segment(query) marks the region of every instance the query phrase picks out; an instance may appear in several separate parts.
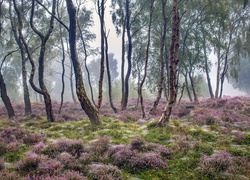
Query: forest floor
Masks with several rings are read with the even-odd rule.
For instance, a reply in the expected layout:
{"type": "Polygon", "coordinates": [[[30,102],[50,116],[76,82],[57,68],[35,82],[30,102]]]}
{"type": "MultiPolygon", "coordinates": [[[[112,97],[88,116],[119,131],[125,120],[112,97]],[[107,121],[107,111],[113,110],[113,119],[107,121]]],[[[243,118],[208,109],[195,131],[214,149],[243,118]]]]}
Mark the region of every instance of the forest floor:
{"type": "MultiPolygon", "coordinates": [[[[174,107],[170,121],[166,123],[166,127],[155,127],[167,101],[162,100],[153,115],[147,114],[147,118],[141,119],[141,111],[136,106],[136,99],[130,99],[127,110],[114,114],[107,103],[103,103],[100,113],[103,125],[96,127],[91,127],[90,123],[80,106],[69,102],[64,103],[61,114],[57,113],[59,106],[58,102],[53,103],[57,121],[53,123],[47,122],[45,115],[44,104],[36,102],[32,103],[33,114],[24,117],[24,104],[15,104],[16,119],[8,120],[5,107],[0,106],[0,180],[26,179],[31,180],[82,180],[86,179],[95,180],[118,180],[122,179],[135,180],[163,180],[171,179],[175,180],[184,179],[250,179],[250,97],[226,97],[217,100],[201,99],[199,103],[190,102],[185,100],[174,107]]],[[[152,100],[145,100],[145,108],[147,113],[153,104],[152,100]]],[[[119,101],[114,104],[119,108],[119,101]]]]}

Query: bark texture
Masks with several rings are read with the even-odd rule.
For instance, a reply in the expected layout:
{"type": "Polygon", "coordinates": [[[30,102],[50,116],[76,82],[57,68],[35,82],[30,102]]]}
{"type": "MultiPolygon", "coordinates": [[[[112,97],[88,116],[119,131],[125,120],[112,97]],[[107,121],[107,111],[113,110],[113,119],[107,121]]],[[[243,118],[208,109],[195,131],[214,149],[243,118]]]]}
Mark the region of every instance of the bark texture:
{"type": "Polygon", "coordinates": [[[7,110],[7,113],[10,120],[11,118],[15,117],[15,113],[10,100],[7,94],[6,84],[5,83],[3,77],[1,73],[1,70],[0,73],[0,85],[1,97],[4,104],[7,110]]]}
{"type": "Polygon", "coordinates": [[[122,110],[125,110],[127,106],[129,93],[129,80],[131,72],[131,66],[132,48],[132,39],[130,29],[130,5],[129,0],[126,0],[126,28],[127,32],[128,46],[128,52],[127,59],[128,65],[127,74],[126,74],[124,86],[125,90],[124,95],[124,99],[122,103],[122,110]]]}
{"type": "Polygon", "coordinates": [[[78,56],[76,49],[76,10],[73,4],[72,0],[67,0],[67,8],[70,22],[69,35],[71,58],[73,65],[75,74],[76,86],[76,92],[82,108],[86,113],[91,121],[91,125],[94,126],[101,125],[101,121],[99,117],[97,109],[92,105],[86,94],[85,88],[84,87],[82,75],[81,68],[79,61],[78,56]]]}
{"type": "Polygon", "coordinates": [[[180,31],[179,33],[180,27],[180,19],[178,11],[178,0],[173,0],[172,22],[172,33],[169,54],[170,55],[169,62],[169,99],[160,119],[157,125],[160,126],[164,126],[164,123],[169,120],[171,113],[173,107],[175,103],[177,94],[177,86],[178,88],[177,79],[177,75],[179,59],[179,51],[180,35],[180,31]]]}
{"type": "Polygon", "coordinates": [[[25,53],[25,49],[22,43],[20,36],[18,35],[17,26],[12,17],[12,1],[10,0],[9,3],[9,8],[10,20],[13,34],[14,34],[15,41],[16,41],[19,47],[21,56],[22,66],[22,83],[24,96],[25,112],[25,116],[29,115],[32,111],[31,106],[31,104],[29,92],[27,81],[27,77],[26,62],[25,53]]]}
{"type": "Polygon", "coordinates": [[[154,112],[158,105],[161,98],[162,90],[163,90],[164,74],[164,64],[165,66],[164,59],[164,52],[166,36],[167,26],[167,21],[165,9],[166,3],[168,1],[162,0],[162,14],[164,22],[163,23],[163,31],[161,39],[160,57],[161,63],[161,72],[160,81],[158,87],[158,91],[156,99],[154,102],[152,107],[149,112],[150,114],[154,112]]]}
{"type": "Polygon", "coordinates": [[[104,61],[105,57],[104,42],[104,14],[105,8],[104,6],[105,0],[101,0],[101,2],[100,4],[99,0],[97,2],[98,9],[98,13],[100,21],[101,29],[100,28],[101,34],[101,54],[100,71],[99,86],[99,90],[98,101],[97,108],[98,112],[99,112],[102,102],[103,85],[104,73],[104,61]]]}

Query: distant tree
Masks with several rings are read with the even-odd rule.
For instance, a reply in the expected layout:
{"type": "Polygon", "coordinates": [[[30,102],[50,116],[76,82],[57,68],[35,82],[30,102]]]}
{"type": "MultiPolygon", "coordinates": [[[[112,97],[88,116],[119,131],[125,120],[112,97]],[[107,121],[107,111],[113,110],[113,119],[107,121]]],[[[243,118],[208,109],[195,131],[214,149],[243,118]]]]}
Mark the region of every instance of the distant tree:
{"type": "Polygon", "coordinates": [[[249,81],[250,77],[250,73],[249,68],[250,70],[250,65],[249,56],[246,58],[241,58],[240,67],[238,73],[238,75],[237,79],[234,79],[231,77],[229,82],[232,83],[234,88],[238,88],[238,89],[243,91],[249,95],[250,95],[250,85],[249,81]]]}

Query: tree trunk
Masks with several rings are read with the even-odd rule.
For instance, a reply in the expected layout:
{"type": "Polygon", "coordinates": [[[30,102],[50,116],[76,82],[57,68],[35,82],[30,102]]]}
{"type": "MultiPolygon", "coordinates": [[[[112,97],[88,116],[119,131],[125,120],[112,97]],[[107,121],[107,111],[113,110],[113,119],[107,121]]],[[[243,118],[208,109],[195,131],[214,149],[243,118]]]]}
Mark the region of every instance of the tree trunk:
{"type": "Polygon", "coordinates": [[[131,65],[132,49],[132,39],[130,29],[130,9],[129,0],[126,0],[126,27],[127,31],[128,47],[128,56],[127,54],[128,67],[126,76],[125,81],[125,89],[124,100],[122,104],[122,110],[125,110],[127,106],[129,93],[129,80],[131,72],[131,65]]]}
{"type": "Polygon", "coordinates": [[[121,106],[123,106],[125,98],[125,83],[124,74],[125,58],[125,33],[126,23],[126,19],[123,24],[122,40],[122,55],[121,70],[121,77],[122,93],[121,106]]]}
{"type": "Polygon", "coordinates": [[[0,70],[0,85],[1,97],[4,104],[7,110],[8,116],[10,120],[11,118],[15,117],[14,109],[13,108],[10,100],[7,94],[6,86],[2,75],[0,70]]]}
{"type": "Polygon", "coordinates": [[[193,94],[194,98],[194,101],[197,102],[198,102],[197,94],[196,93],[193,80],[191,73],[193,71],[191,71],[187,74],[189,74],[189,77],[190,81],[193,94]]]}
{"type": "Polygon", "coordinates": [[[9,10],[11,25],[12,28],[11,28],[14,35],[15,40],[19,47],[21,55],[22,65],[22,81],[24,97],[25,111],[25,116],[29,115],[32,112],[31,107],[30,97],[28,88],[27,79],[26,63],[25,54],[25,50],[20,37],[18,35],[16,23],[14,21],[12,17],[12,1],[10,0],[9,3],[9,10]]]}
{"type": "MultiPolygon", "coordinates": [[[[54,122],[55,120],[54,113],[53,111],[51,98],[49,93],[44,82],[44,65],[45,59],[46,43],[50,36],[53,30],[54,26],[54,16],[51,16],[49,29],[48,30],[46,34],[47,35],[44,35],[35,28],[33,23],[34,9],[35,0],[32,1],[32,6],[30,22],[31,27],[36,34],[40,37],[41,41],[41,45],[39,59],[38,75],[39,77],[39,85],[42,91],[41,95],[42,94],[43,95],[45,106],[47,116],[47,120],[50,122],[54,122]]],[[[57,0],[53,0],[52,13],[54,15],[55,15],[56,1],[57,0]]]]}
{"type": "Polygon", "coordinates": [[[208,86],[209,91],[211,99],[214,99],[214,95],[213,93],[210,77],[209,75],[208,62],[206,48],[206,40],[203,28],[203,27],[201,24],[202,28],[203,42],[203,49],[205,61],[205,67],[206,75],[208,86]]]}
{"type": "Polygon", "coordinates": [[[172,22],[172,33],[169,54],[170,55],[169,62],[169,74],[170,80],[169,78],[170,93],[168,102],[157,125],[160,126],[164,126],[164,123],[169,120],[171,113],[173,107],[175,103],[177,94],[176,95],[178,86],[177,81],[177,76],[179,57],[179,53],[180,33],[180,19],[178,11],[178,0],[173,0],[172,22]]]}
{"type": "Polygon", "coordinates": [[[77,103],[76,100],[74,92],[74,87],[73,83],[74,85],[73,80],[73,65],[71,61],[71,65],[70,78],[70,83],[71,93],[72,99],[75,105],[77,103]]]}
{"type": "Polygon", "coordinates": [[[220,98],[222,97],[223,87],[225,77],[228,67],[228,55],[230,48],[231,42],[233,31],[232,27],[230,30],[229,36],[229,40],[228,45],[226,52],[224,66],[223,71],[221,75],[221,85],[220,94],[219,98],[220,98]]]}
{"type": "Polygon", "coordinates": [[[162,90],[163,90],[164,74],[164,50],[166,37],[167,25],[167,21],[165,9],[166,1],[162,0],[162,14],[164,22],[163,25],[163,33],[161,39],[160,57],[161,61],[161,73],[159,85],[158,92],[156,99],[154,102],[152,107],[149,112],[151,114],[157,107],[161,98],[162,90]]]}
{"type": "Polygon", "coordinates": [[[184,91],[185,87],[185,83],[183,83],[181,94],[180,99],[179,97],[178,105],[179,105],[183,96],[184,91]]]}
{"type": "Polygon", "coordinates": [[[26,116],[32,113],[31,104],[29,91],[27,81],[27,77],[26,64],[26,60],[24,56],[24,49],[22,44],[21,43],[22,48],[20,48],[21,52],[22,64],[22,74],[23,88],[24,96],[25,112],[25,116],[26,116]]]}
{"type": "Polygon", "coordinates": [[[87,65],[87,59],[88,55],[85,42],[83,36],[83,34],[80,28],[80,25],[78,20],[77,18],[77,23],[80,34],[80,37],[83,45],[85,57],[84,58],[84,63],[87,74],[89,87],[90,89],[91,97],[93,105],[96,107],[96,104],[94,98],[92,85],[91,84],[90,75],[87,65]]]}
{"type": "Polygon", "coordinates": [[[143,100],[142,89],[144,83],[147,75],[147,67],[149,55],[150,40],[151,26],[152,21],[153,9],[154,0],[151,0],[150,13],[150,17],[148,31],[147,47],[146,52],[145,64],[144,69],[144,75],[140,84],[139,89],[139,93],[141,106],[142,114],[142,118],[145,118],[146,116],[144,108],[143,100]]]}
{"type": "Polygon", "coordinates": [[[112,96],[112,91],[111,76],[109,66],[108,50],[108,41],[106,33],[104,34],[105,42],[105,48],[106,46],[105,50],[106,64],[106,65],[108,80],[109,95],[109,99],[110,105],[112,109],[115,112],[113,113],[117,113],[118,112],[113,103],[112,96]]]}
{"type": "MultiPolygon", "coordinates": [[[[216,100],[218,98],[219,90],[220,77],[220,73],[221,67],[220,68],[221,63],[221,59],[220,55],[221,56],[220,52],[221,48],[220,45],[218,45],[217,50],[217,74],[216,85],[215,96],[216,100]]],[[[218,35],[219,43],[221,38],[220,32],[219,30],[218,35]]]]}
{"type": "Polygon", "coordinates": [[[101,36],[101,54],[100,71],[99,86],[99,90],[98,101],[97,108],[98,112],[99,112],[102,102],[103,85],[104,71],[104,60],[105,56],[104,49],[104,13],[105,9],[104,4],[105,4],[104,0],[101,0],[101,6],[99,0],[97,2],[98,9],[98,13],[100,21],[101,29],[100,28],[101,36]]]}
{"type": "Polygon", "coordinates": [[[187,71],[184,76],[185,78],[186,89],[188,94],[189,100],[192,102],[193,101],[191,95],[189,88],[187,75],[187,71]]]}
{"type": "Polygon", "coordinates": [[[94,126],[101,125],[101,121],[99,117],[97,109],[93,106],[88,98],[84,87],[82,75],[81,68],[79,61],[78,56],[76,49],[76,10],[73,4],[72,0],[67,0],[67,8],[69,16],[70,23],[69,36],[70,46],[71,58],[73,65],[75,74],[76,86],[76,92],[82,108],[86,113],[91,121],[91,125],[94,126]]]}

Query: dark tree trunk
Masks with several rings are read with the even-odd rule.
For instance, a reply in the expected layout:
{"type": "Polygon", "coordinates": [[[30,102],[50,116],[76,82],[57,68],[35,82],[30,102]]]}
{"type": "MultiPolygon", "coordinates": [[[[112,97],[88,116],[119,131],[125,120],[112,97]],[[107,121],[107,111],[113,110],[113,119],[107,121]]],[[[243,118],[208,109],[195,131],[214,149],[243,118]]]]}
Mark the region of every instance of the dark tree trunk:
{"type": "Polygon", "coordinates": [[[9,3],[9,10],[10,18],[12,29],[12,31],[14,35],[14,37],[19,47],[21,55],[22,65],[22,81],[24,97],[25,111],[25,116],[29,115],[32,111],[31,109],[31,105],[29,91],[27,81],[26,61],[25,56],[25,50],[20,37],[18,35],[16,23],[14,21],[12,17],[12,1],[10,0],[9,3]]]}
{"type": "Polygon", "coordinates": [[[223,86],[225,77],[228,67],[228,55],[230,48],[232,38],[233,30],[231,27],[229,35],[229,40],[228,45],[225,56],[224,66],[223,71],[221,75],[221,85],[220,94],[219,98],[222,98],[223,86]]]}
{"type": "Polygon", "coordinates": [[[121,107],[124,103],[125,97],[125,83],[124,74],[125,58],[125,34],[126,22],[126,18],[123,24],[122,40],[122,55],[121,70],[121,80],[122,88],[122,92],[121,107]]]}
{"type": "Polygon", "coordinates": [[[91,125],[94,126],[101,125],[101,121],[99,117],[97,109],[92,105],[86,94],[83,82],[81,68],[78,57],[76,49],[76,10],[73,4],[72,0],[67,0],[67,8],[69,16],[70,23],[69,36],[70,46],[71,58],[73,65],[75,74],[76,86],[76,92],[82,108],[86,113],[91,121],[91,125]]]}
{"type": "Polygon", "coordinates": [[[127,31],[128,47],[128,56],[127,54],[128,67],[126,76],[125,81],[125,89],[124,100],[122,104],[122,110],[125,110],[127,106],[129,93],[129,80],[131,72],[131,65],[132,49],[132,39],[130,29],[130,7],[129,0],[126,0],[126,27],[127,31]]]}
{"type": "Polygon", "coordinates": [[[104,34],[105,42],[105,48],[106,46],[105,50],[106,64],[106,65],[108,80],[109,95],[109,99],[110,105],[112,109],[115,112],[113,113],[117,113],[118,112],[113,103],[112,96],[112,91],[111,76],[109,66],[108,50],[108,41],[106,33],[104,34]]]}
{"type": "Polygon", "coordinates": [[[196,93],[193,80],[191,73],[191,71],[187,74],[189,74],[189,77],[190,81],[193,94],[194,97],[194,101],[197,102],[198,102],[197,94],[196,93]]]}
{"type": "Polygon", "coordinates": [[[146,52],[145,64],[144,69],[144,75],[140,84],[139,89],[139,93],[141,106],[142,114],[142,118],[145,118],[146,116],[144,108],[143,100],[142,89],[144,83],[147,75],[147,67],[149,55],[150,40],[151,26],[152,21],[153,9],[154,0],[151,0],[150,13],[150,17],[148,31],[147,47],[146,52]]]}
{"type": "Polygon", "coordinates": [[[172,22],[172,33],[169,54],[170,55],[169,62],[169,78],[170,76],[169,83],[170,93],[168,102],[157,125],[160,126],[164,126],[164,123],[169,120],[171,113],[173,107],[175,103],[177,94],[177,89],[178,85],[177,82],[177,78],[179,58],[179,53],[180,33],[180,19],[178,11],[178,0],[173,0],[172,22]]]}
{"type": "Polygon", "coordinates": [[[180,99],[179,97],[178,105],[179,105],[183,96],[184,91],[185,87],[185,83],[183,83],[181,94],[180,99]]]}
{"type": "Polygon", "coordinates": [[[73,80],[73,65],[71,61],[71,65],[70,78],[70,85],[71,91],[72,99],[75,105],[77,103],[76,100],[74,92],[74,87],[73,83],[74,85],[73,80]]]}
{"type": "Polygon", "coordinates": [[[4,104],[7,110],[8,116],[10,120],[11,118],[15,117],[14,109],[13,108],[10,100],[7,94],[6,86],[2,75],[0,70],[0,85],[1,97],[4,104]]]}
{"type": "Polygon", "coordinates": [[[22,44],[20,44],[22,48],[20,48],[21,52],[22,62],[22,74],[23,88],[24,96],[25,112],[25,116],[26,116],[32,113],[31,104],[29,91],[27,81],[27,77],[26,64],[26,60],[24,56],[24,48],[22,44]]]}
{"type": "Polygon", "coordinates": [[[150,113],[154,112],[158,105],[161,98],[162,90],[163,90],[164,74],[164,52],[166,36],[167,26],[167,21],[166,14],[165,10],[166,2],[165,0],[162,0],[162,10],[163,24],[163,33],[161,39],[160,57],[161,61],[161,72],[160,81],[158,87],[158,93],[156,99],[153,104],[152,108],[151,108],[149,113],[152,114],[150,113]]]}
{"type": "Polygon", "coordinates": [[[210,77],[209,75],[208,62],[206,48],[206,41],[204,31],[202,31],[203,39],[203,49],[205,61],[205,67],[206,75],[208,86],[209,91],[211,99],[214,99],[214,95],[213,93],[210,77]]]}
{"type": "Polygon", "coordinates": [[[104,6],[104,0],[101,0],[101,6],[99,1],[100,0],[98,0],[97,4],[98,8],[98,13],[100,21],[101,27],[101,55],[100,70],[99,87],[99,91],[98,100],[97,109],[99,112],[102,102],[103,85],[104,71],[104,60],[105,56],[104,45],[104,14],[105,9],[104,6]]]}
{"type": "MultiPolygon", "coordinates": [[[[221,62],[221,49],[220,45],[218,45],[217,50],[217,74],[216,85],[215,96],[216,100],[218,98],[219,90],[220,77],[220,73],[221,67],[220,68],[221,62]]],[[[220,31],[218,33],[218,39],[220,43],[221,38],[220,31]]]]}
{"type": "Polygon", "coordinates": [[[77,18],[77,23],[80,34],[80,37],[83,45],[85,57],[84,58],[84,63],[87,74],[89,87],[90,89],[91,96],[92,102],[94,104],[95,108],[96,106],[93,93],[93,89],[91,84],[90,75],[87,65],[87,59],[88,55],[85,42],[83,36],[83,34],[80,28],[80,25],[78,20],[77,18]]]}
{"type": "MultiPolygon", "coordinates": [[[[42,91],[42,93],[44,100],[46,112],[48,121],[50,122],[54,122],[55,120],[54,113],[53,111],[51,98],[49,93],[44,82],[44,65],[45,59],[46,43],[50,36],[54,28],[54,16],[51,16],[50,25],[46,35],[44,35],[34,27],[33,20],[35,4],[35,0],[32,1],[32,6],[30,22],[31,27],[36,34],[40,37],[41,41],[41,45],[39,59],[38,75],[39,77],[39,85],[42,91]]],[[[55,15],[56,1],[57,0],[53,0],[52,13],[54,15],[55,15]]]]}
{"type": "MultiPolygon", "coordinates": [[[[65,82],[64,80],[65,72],[65,68],[64,64],[65,60],[65,49],[63,40],[63,36],[61,35],[63,35],[62,31],[61,24],[59,24],[60,38],[62,49],[62,59],[61,63],[62,67],[62,72],[61,79],[62,83],[61,98],[60,106],[58,112],[60,115],[63,104],[64,100],[65,82]]],[[[59,1],[57,1],[57,11],[58,17],[61,21],[62,17],[60,16],[62,16],[62,12],[60,15],[59,8],[59,1]]]]}

